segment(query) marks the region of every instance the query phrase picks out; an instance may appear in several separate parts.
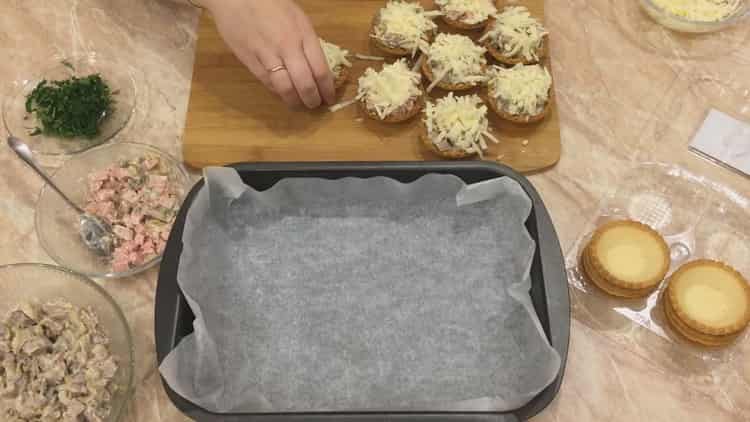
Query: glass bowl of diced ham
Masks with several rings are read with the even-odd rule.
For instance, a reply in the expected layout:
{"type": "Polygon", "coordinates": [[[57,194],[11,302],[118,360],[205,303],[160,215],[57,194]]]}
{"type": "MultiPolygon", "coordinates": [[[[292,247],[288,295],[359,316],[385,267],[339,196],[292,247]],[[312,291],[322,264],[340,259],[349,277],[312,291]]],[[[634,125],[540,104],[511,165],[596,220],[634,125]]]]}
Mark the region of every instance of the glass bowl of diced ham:
{"type": "Polygon", "coordinates": [[[190,179],[182,164],[167,153],[149,145],[127,142],[119,142],[90,150],[67,160],[52,177],[56,184],[87,212],[103,220],[111,227],[113,242],[112,254],[103,257],[88,248],[81,238],[78,213],[72,209],[48,186],[42,187],[36,207],[36,230],[43,248],[58,264],[88,276],[112,278],[132,276],[157,264],[161,259],[172,224],[190,184],[190,179]]]}

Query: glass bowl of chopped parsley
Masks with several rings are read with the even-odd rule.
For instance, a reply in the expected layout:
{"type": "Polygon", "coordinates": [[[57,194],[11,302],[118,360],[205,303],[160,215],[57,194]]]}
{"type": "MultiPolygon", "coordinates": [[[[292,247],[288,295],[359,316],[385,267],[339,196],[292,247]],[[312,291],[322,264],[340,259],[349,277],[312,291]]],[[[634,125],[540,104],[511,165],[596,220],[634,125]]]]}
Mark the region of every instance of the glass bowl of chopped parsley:
{"type": "Polygon", "coordinates": [[[7,97],[3,107],[3,121],[9,133],[25,140],[36,154],[47,155],[66,155],[78,153],[107,142],[120,132],[128,123],[135,109],[136,97],[135,81],[128,65],[114,61],[102,59],[93,55],[73,59],[59,60],[35,77],[18,83],[16,89],[7,97]]]}

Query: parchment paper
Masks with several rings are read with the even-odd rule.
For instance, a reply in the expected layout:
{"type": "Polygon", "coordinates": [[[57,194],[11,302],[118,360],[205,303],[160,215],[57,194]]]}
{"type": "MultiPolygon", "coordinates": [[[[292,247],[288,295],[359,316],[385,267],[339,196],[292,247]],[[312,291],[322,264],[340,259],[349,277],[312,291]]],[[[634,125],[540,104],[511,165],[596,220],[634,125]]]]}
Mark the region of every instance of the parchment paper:
{"type": "Polygon", "coordinates": [[[532,207],[529,198],[517,183],[505,177],[468,186],[452,175],[429,175],[407,185],[388,178],[326,180],[306,178],[284,180],[263,193],[246,186],[232,168],[210,168],[205,171],[207,186],[199,193],[188,214],[177,281],[196,316],[193,331],[164,360],[159,370],[173,389],[187,399],[213,412],[333,411],[354,410],[512,410],[526,403],[555,379],[561,360],[546,340],[529,296],[529,271],[535,247],[524,225],[532,207]]]}

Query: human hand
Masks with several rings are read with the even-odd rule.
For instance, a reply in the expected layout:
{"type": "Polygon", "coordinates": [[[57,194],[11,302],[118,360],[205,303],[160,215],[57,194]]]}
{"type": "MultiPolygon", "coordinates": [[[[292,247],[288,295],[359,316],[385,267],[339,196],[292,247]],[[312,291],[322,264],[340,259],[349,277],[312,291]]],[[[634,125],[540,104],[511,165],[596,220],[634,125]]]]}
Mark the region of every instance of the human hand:
{"type": "Polygon", "coordinates": [[[298,5],[292,0],[201,0],[201,4],[212,12],[219,31],[225,41],[239,59],[268,89],[280,96],[289,107],[296,107],[303,104],[309,108],[317,108],[324,100],[328,105],[335,102],[334,80],[319,42],[319,39],[309,19],[298,5]]]}

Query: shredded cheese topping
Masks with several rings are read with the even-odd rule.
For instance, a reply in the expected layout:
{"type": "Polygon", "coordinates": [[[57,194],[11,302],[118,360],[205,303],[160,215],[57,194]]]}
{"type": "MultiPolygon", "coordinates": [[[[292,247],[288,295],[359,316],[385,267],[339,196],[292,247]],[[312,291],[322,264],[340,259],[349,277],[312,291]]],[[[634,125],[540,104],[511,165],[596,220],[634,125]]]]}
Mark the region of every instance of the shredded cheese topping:
{"type": "Polygon", "coordinates": [[[420,87],[421,75],[411,70],[405,59],[400,59],[392,64],[383,66],[382,70],[378,72],[371,68],[366,69],[365,73],[359,80],[357,99],[362,99],[367,107],[372,110],[382,119],[406,105],[416,98],[422,95],[420,87]]]}
{"type": "Polygon", "coordinates": [[[548,102],[552,83],[551,77],[547,69],[540,65],[527,65],[519,64],[510,69],[497,66],[492,67],[488,84],[490,97],[495,100],[498,107],[513,115],[524,115],[531,116],[540,114],[548,102]]]}
{"type": "Polygon", "coordinates": [[[502,13],[496,15],[496,20],[490,29],[480,38],[480,42],[488,38],[505,55],[509,57],[522,57],[528,61],[535,61],[540,59],[538,54],[544,38],[548,33],[542,24],[531,15],[526,7],[520,6],[512,6],[504,9],[502,13]]]}
{"type": "Polygon", "coordinates": [[[371,36],[389,47],[405,49],[415,53],[420,44],[424,43],[428,33],[436,31],[437,25],[430,19],[435,16],[435,12],[425,12],[424,8],[417,2],[412,2],[391,0],[380,11],[371,36]]]}
{"type": "Polygon", "coordinates": [[[486,20],[498,11],[491,0],[434,0],[438,6],[445,14],[450,19],[468,24],[477,24],[486,20]]]}
{"type": "Polygon", "coordinates": [[[438,99],[435,103],[427,102],[424,112],[424,121],[429,138],[440,151],[453,150],[459,150],[482,156],[482,152],[488,148],[484,136],[496,143],[497,139],[489,134],[489,126],[487,116],[487,109],[480,98],[476,95],[454,97],[452,92],[448,96],[438,99]]]}
{"type": "Polygon", "coordinates": [[[328,42],[320,38],[320,43],[329,67],[333,71],[342,66],[349,67],[353,66],[347,58],[349,55],[349,51],[342,48],[334,44],[328,42]]]}
{"type": "Polygon", "coordinates": [[[484,69],[487,63],[484,56],[486,49],[477,45],[468,36],[440,33],[432,44],[424,49],[425,54],[429,57],[428,64],[433,73],[434,81],[444,80],[453,83],[462,83],[475,84],[484,80],[484,69]]]}
{"type": "Polygon", "coordinates": [[[734,14],[740,8],[740,0],[652,0],[656,6],[673,15],[681,17],[688,20],[705,22],[720,21],[734,14]]]}

